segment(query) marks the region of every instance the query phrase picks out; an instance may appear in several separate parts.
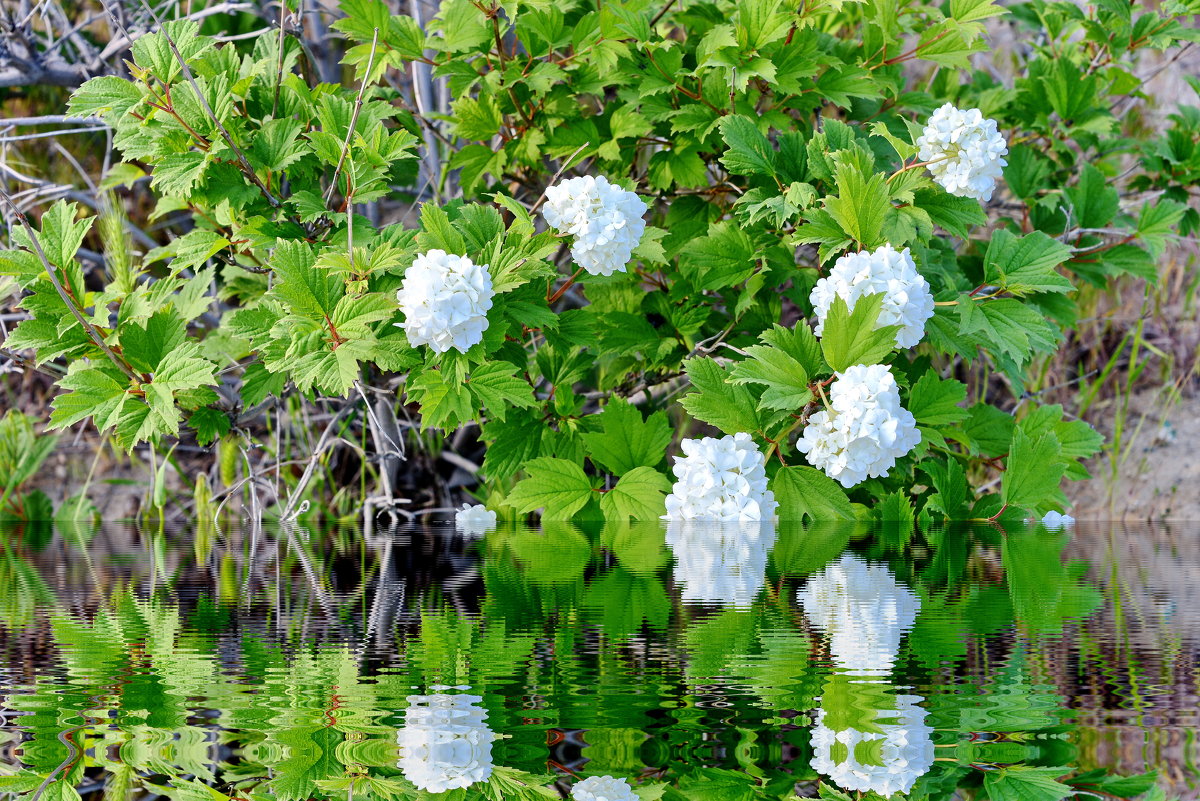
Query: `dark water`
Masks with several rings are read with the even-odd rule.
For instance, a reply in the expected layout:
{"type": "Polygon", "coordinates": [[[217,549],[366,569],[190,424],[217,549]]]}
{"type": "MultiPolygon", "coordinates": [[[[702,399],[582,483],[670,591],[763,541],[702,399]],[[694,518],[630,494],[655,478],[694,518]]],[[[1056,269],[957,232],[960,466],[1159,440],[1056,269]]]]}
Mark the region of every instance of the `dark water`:
{"type": "Polygon", "coordinates": [[[120,524],[64,533],[0,532],[0,793],[57,801],[167,797],[175,801],[452,798],[507,799],[577,798],[742,801],[817,796],[1056,801],[1060,798],[1196,798],[1197,656],[1200,652],[1200,539],[1195,530],[1091,527],[1068,532],[969,527],[925,531],[852,529],[844,526],[593,527],[559,524],[466,537],[446,526],[362,533],[349,529],[218,530],[206,525],[159,533],[120,524]],[[589,795],[594,775],[627,780],[589,795]]]}

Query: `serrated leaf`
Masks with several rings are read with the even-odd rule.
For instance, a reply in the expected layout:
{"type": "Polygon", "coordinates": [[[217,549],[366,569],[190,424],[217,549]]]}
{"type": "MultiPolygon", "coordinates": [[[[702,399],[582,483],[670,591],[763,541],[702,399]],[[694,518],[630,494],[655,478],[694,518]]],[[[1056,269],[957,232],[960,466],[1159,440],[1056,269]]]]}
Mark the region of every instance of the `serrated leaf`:
{"type": "Polygon", "coordinates": [[[1052,432],[1046,431],[1032,437],[1019,425],[1014,432],[1012,443],[1001,484],[1003,502],[1011,506],[1026,509],[1036,509],[1040,504],[1056,495],[1065,471],[1060,444],[1052,432]]]}
{"type": "Polygon", "coordinates": [[[580,434],[592,462],[619,477],[639,467],[653,467],[662,461],[672,438],[672,429],[664,411],[655,412],[644,421],[640,411],[623,399],[613,398],[597,417],[601,430],[580,434]]]}
{"type": "Polygon", "coordinates": [[[960,405],[966,400],[966,385],[954,379],[941,379],[934,370],[929,370],[911,387],[908,406],[918,425],[938,427],[953,425],[967,418],[969,412],[960,405]]]}
{"type": "Polygon", "coordinates": [[[699,358],[686,361],[684,366],[694,390],[682,399],[681,404],[688,413],[697,419],[715,426],[728,435],[743,432],[752,433],[758,431],[761,425],[754,396],[745,387],[727,383],[728,373],[712,359],[699,358]]]}
{"type": "Polygon", "coordinates": [[[606,520],[624,522],[631,517],[635,520],[656,520],[665,512],[665,495],[671,491],[671,483],[666,476],[651,467],[639,466],[624,474],[613,488],[601,497],[600,504],[606,520]]]}
{"type": "Polygon", "coordinates": [[[507,362],[491,362],[475,368],[471,370],[467,385],[479,404],[486,407],[491,416],[503,421],[508,411],[514,407],[524,408],[535,407],[539,404],[534,398],[530,384],[516,375],[518,368],[507,362]]]}
{"type": "Polygon", "coordinates": [[[1039,231],[1019,237],[1009,231],[1001,229],[994,232],[985,257],[985,281],[998,285],[1012,294],[1019,296],[1041,292],[1069,292],[1074,288],[1070,281],[1054,268],[1071,258],[1072,250],[1064,244],[1039,231]]]}
{"type": "Polygon", "coordinates": [[[848,309],[845,300],[839,296],[835,297],[825,321],[821,340],[822,351],[826,361],[835,372],[842,372],[851,366],[859,364],[872,365],[878,363],[895,348],[895,336],[900,327],[895,325],[876,327],[884,298],[884,294],[878,293],[857,299],[852,313],[848,309]]]}
{"type": "Polygon", "coordinates": [[[590,481],[579,465],[569,460],[550,457],[542,457],[530,461],[525,467],[528,477],[519,482],[508,496],[506,503],[522,513],[528,513],[543,508],[542,519],[559,520],[569,519],[584,507],[592,497],[593,489],[590,481]]]}
{"type": "Polygon", "coordinates": [[[771,487],[779,504],[778,513],[780,521],[797,521],[807,518],[815,521],[830,520],[853,520],[856,516],[843,488],[822,472],[810,466],[788,466],[780,469],[771,482],[771,487]]]}
{"type": "Polygon", "coordinates": [[[774,151],[766,137],[760,132],[753,121],[743,115],[730,115],[722,118],[719,125],[723,137],[729,149],[721,156],[721,162],[730,172],[740,175],[775,175],[774,151]]]}

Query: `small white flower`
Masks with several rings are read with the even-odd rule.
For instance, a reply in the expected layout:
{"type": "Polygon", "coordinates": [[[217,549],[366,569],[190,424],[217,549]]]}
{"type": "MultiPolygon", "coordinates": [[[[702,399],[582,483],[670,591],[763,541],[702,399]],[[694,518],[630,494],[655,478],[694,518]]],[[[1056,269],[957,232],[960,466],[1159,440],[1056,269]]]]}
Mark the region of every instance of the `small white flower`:
{"type": "Polygon", "coordinates": [[[770,521],[775,519],[777,504],[768,486],[764,456],[747,433],[740,432],[717,439],[709,437],[683,440],[681,446],[684,456],[675,458],[674,472],[677,479],[666,501],[666,513],[662,518],[669,520],[746,521],[770,521]]]}
{"type": "Polygon", "coordinates": [[[487,509],[483,504],[470,505],[464,502],[461,509],[457,510],[455,514],[455,526],[459,532],[469,536],[483,536],[495,528],[497,520],[497,512],[487,509]]]}
{"type": "Polygon", "coordinates": [[[833,661],[844,670],[876,675],[890,673],[898,654],[903,636],[913,627],[920,608],[920,599],[911,589],[900,583],[886,566],[871,564],[852,554],[846,554],[838,561],[827,566],[822,573],[810,577],[796,597],[812,624],[830,636],[830,654],[833,661]]]}
{"type": "Polygon", "coordinates": [[[877,709],[874,726],[879,731],[861,731],[851,728],[835,731],[826,724],[826,710],[819,709],[811,733],[811,743],[814,754],[810,764],[817,772],[829,777],[834,783],[845,790],[876,793],[882,796],[911,792],[916,780],[931,769],[935,754],[931,728],[925,723],[926,711],[917,704],[923,699],[914,695],[884,696],[895,703],[895,709],[877,709]]]}
{"type": "Polygon", "coordinates": [[[397,738],[400,751],[398,766],[404,776],[418,788],[433,793],[467,787],[490,778],[493,767],[491,749],[495,736],[486,723],[487,711],[479,705],[483,698],[474,695],[437,693],[430,695],[408,696],[410,706],[405,709],[405,724],[398,732],[397,738]]]}
{"type": "Polygon", "coordinates": [[[1049,531],[1056,531],[1074,526],[1075,520],[1072,516],[1055,511],[1051,511],[1046,513],[1041,522],[1049,531]]]}
{"type": "Polygon", "coordinates": [[[413,346],[427,345],[436,352],[443,353],[453,348],[463,352],[482,341],[484,332],[488,327],[487,313],[491,308],[494,295],[492,279],[487,265],[475,265],[468,257],[455,255],[436,249],[418,255],[407,271],[396,297],[406,321],[397,325],[405,330],[409,343],[413,346]]]}
{"type": "Polygon", "coordinates": [[[805,454],[807,461],[847,488],[853,487],[870,477],[886,476],[895,463],[920,443],[921,437],[912,414],[901,405],[898,386],[886,365],[854,365],[839,375],[829,388],[829,408],[813,414],[796,444],[799,451],[805,454]]]}
{"type": "Polygon", "coordinates": [[[547,189],[542,215],[551,227],[574,238],[571,250],[574,261],[592,275],[605,276],[624,271],[645,230],[644,215],[649,207],[635,194],[611,183],[603,176],[582,176],[568,179],[547,189]]]}
{"type": "Polygon", "coordinates": [[[626,779],[609,776],[598,776],[585,779],[575,784],[571,792],[571,798],[577,801],[638,801],[638,798],[626,779]]]}
{"type": "Polygon", "coordinates": [[[776,526],[770,522],[733,522],[673,521],[667,523],[666,543],[675,558],[674,580],[681,589],[681,600],[686,603],[709,604],[741,608],[750,607],[765,585],[768,555],[776,540],[776,526]]]}
{"type": "Polygon", "coordinates": [[[829,275],[816,283],[810,295],[817,319],[815,333],[821,337],[827,316],[835,298],[840,296],[852,312],[860,297],[883,293],[884,299],[876,326],[897,325],[903,326],[896,334],[896,345],[901,348],[915,347],[923,339],[925,323],[934,315],[934,301],[928,282],[918,273],[908,248],[898,252],[888,243],[872,252],[863,251],[843,255],[837,259],[829,275]]]}
{"type": "Polygon", "coordinates": [[[986,202],[990,200],[997,180],[1002,177],[1002,169],[1007,163],[1003,157],[1008,153],[1007,145],[994,120],[984,118],[978,109],[961,110],[948,103],[933,113],[916,143],[919,158],[927,163],[934,180],[952,194],[986,202]]]}

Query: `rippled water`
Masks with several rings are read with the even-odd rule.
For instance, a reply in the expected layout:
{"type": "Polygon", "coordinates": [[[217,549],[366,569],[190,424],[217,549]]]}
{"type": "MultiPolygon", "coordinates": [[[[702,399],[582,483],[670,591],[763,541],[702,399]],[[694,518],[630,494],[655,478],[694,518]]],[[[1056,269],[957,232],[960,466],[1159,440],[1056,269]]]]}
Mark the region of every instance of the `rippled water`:
{"type": "Polygon", "coordinates": [[[548,524],[543,531],[510,527],[473,539],[438,526],[371,533],[346,530],[219,531],[207,526],[158,533],[121,525],[49,537],[0,530],[0,791],[55,801],[165,797],[178,801],[443,798],[558,798],[594,775],[624,778],[636,796],[619,784],[592,798],[720,801],[903,794],[909,797],[1049,801],[1064,797],[1196,797],[1197,656],[1200,652],[1200,543],[1195,533],[1158,529],[1002,530],[994,526],[869,531],[842,526],[594,527],[548,524]]]}

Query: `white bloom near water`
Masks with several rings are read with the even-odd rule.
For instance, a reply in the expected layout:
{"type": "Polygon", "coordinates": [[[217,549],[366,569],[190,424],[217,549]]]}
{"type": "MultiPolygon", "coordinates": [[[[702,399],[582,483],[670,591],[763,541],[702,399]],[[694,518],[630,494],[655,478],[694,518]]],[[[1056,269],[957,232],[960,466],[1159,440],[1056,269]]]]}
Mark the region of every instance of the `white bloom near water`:
{"type": "Polygon", "coordinates": [[[894,665],[903,637],[914,625],[921,606],[920,600],[912,590],[899,582],[886,566],[869,563],[849,553],[810,578],[798,594],[798,600],[810,622],[829,636],[831,659],[843,670],[876,675],[889,673],[894,665]]]}
{"type": "Polygon", "coordinates": [[[885,797],[898,793],[909,794],[918,778],[928,772],[933,765],[935,754],[932,738],[932,728],[925,723],[926,711],[917,704],[923,699],[914,695],[881,695],[882,699],[894,704],[895,709],[878,709],[875,725],[881,731],[861,731],[851,728],[836,731],[827,724],[827,710],[818,710],[815,724],[811,731],[811,742],[814,754],[810,765],[844,790],[876,793],[885,797]]]}
{"type": "Polygon", "coordinates": [[[666,498],[666,513],[662,518],[669,520],[742,521],[769,521],[775,519],[777,504],[768,486],[764,456],[746,432],[720,438],[684,439],[681,444],[683,456],[675,457],[674,471],[676,478],[672,493],[666,498]]]}
{"type": "Polygon", "coordinates": [[[492,279],[487,265],[476,265],[469,258],[434,249],[417,256],[406,272],[396,298],[406,321],[397,325],[404,329],[411,346],[427,345],[436,352],[443,353],[453,348],[463,352],[481,341],[488,326],[487,312],[491,309],[494,295],[492,279]]]}
{"type": "Polygon", "coordinates": [[[984,118],[978,109],[961,110],[948,103],[933,113],[916,143],[919,158],[927,163],[934,180],[952,194],[986,202],[991,199],[997,179],[1001,178],[1007,162],[1003,157],[1008,153],[1007,145],[994,120],[984,118]]]}
{"type": "Polygon", "coordinates": [[[635,194],[611,183],[603,176],[582,176],[568,179],[548,188],[542,215],[551,227],[574,238],[571,250],[573,260],[592,275],[605,276],[624,271],[645,230],[644,215],[649,207],[635,194]]]}
{"type": "Polygon", "coordinates": [[[897,461],[920,443],[921,437],[912,414],[901,406],[898,385],[886,365],[854,365],[839,375],[829,388],[829,408],[813,414],[796,444],[811,465],[820,469],[848,489],[871,477],[886,476],[897,461]]]}
{"type": "Polygon", "coordinates": [[[1075,520],[1071,515],[1060,513],[1056,511],[1049,511],[1045,515],[1041,520],[1042,525],[1051,531],[1058,531],[1065,527],[1071,527],[1075,525],[1075,520]]]}
{"type": "Polygon", "coordinates": [[[884,299],[876,326],[899,325],[903,327],[896,333],[896,345],[901,348],[915,347],[923,339],[925,323],[934,315],[934,301],[928,282],[918,273],[908,247],[898,252],[888,243],[873,251],[863,251],[847,254],[838,258],[828,276],[820,279],[811,291],[810,300],[814,307],[817,319],[815,334],[823,335],[825,321],[835,298],[840,296],[852,312],[860,297],[883,293],[884,299]]]}
{"type": "Polygon", "coordinates": [[[455,512],[455,526],[458,532],[470,536],[482,536],[495,529],[497,521],[497,512],[487,509],[483,504],[470,505],[464,502],[461,508],[455,512]]]}
{"type": "Polygon", "coordinates": [[[397,732],[400,755],[398,766],[404,776],[418,788],[433,793],[467,787],[489,779],[493,770],[492,745],[495,736],[486,723],[487,711],[479,705],[483,699],[477,695],[435,693],[437,694],[408,696],[410,706],[405,709],[405,725],[397,732]]]}
{"type": "Polygon", "coordinates": [[[638,801],[638,797],[625,779],[608,776],[598,776],[585,779],[575,784],[571,792],[571,798],[575,801],[638,801]]]}
{"type": "Polygon", "coordinates": [[[674,579],[684,603],[708,604],[740,608],[749,608],[765,586],[768,556],[776,540],[775,524],[768,522],[749,522],[670,521],[667,525],[666,542],[674,557],[674,579]]]}

